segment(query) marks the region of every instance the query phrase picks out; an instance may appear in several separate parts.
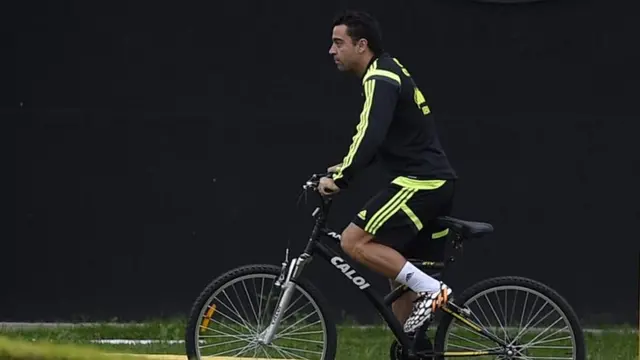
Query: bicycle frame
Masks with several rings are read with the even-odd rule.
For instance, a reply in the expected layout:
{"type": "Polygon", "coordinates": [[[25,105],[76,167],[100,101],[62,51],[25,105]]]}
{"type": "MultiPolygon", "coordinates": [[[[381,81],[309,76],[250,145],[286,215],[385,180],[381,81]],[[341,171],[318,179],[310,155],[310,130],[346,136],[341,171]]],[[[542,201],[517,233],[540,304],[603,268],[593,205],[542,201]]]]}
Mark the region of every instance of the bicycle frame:
{"type": "MultiPolygon", "coordinates": [[[[413,355],[415,343],[405,333],[401,324],[390,309],[392,303],[409,290],[407,286],[399,286],[383,297],[375,289],[370,286],[370,282],[361,274],[357,272],[348,256],[343,256],[320,241],[323,237],[332,239],[339,242],[341,235],[326,228],[320,228],[316,241],[310,241],[303,255],[307,253],[310,259],[315,254],[320,255],[323,259],[330,263],[346,277],[356,287],[365,295],[384,319],[403,350],[413,355]]],[[[457,318],[478,333],[504,346],[508,345],[505,341],[496,337],[474,322],[468,319],[458,308],[445,306],[441,309],[457,318]]],[[[504,353],[500,350],[494,351],[464,351],[446,352],[441,354],[431,353],[433,355],[442,355],[450,357],[499,355],[504,353]]],[[[445,263],[439,262],[420,262],[423,268],[437,270],[445,268],[445,263]]],[[[423,336],[425,331],[421,331],[418,336],[423,336]]],[[[435,278],[440,277],[436,274],[435,278]]]]}
{"type": "MultiPolygon", "coordinates": [[[[288,255],[289,249],[287,250],[281,273],[276,285],[281,286],[284,291],[282,292],[270,324],[260,336],[260,341],[267,344],[271,342],[284,311],[288,305],[294,289],[293,283],[300,275],[305,265],[317,254],[342,273],[354,286],[360,290],[373,305],[385,321],[400,345],[404,356],[417,354],[413,351],[415,344],[415,339],[424,336],[424,328],[420,329],[413,340],[403,331],[403,327],[391,310],[391,304],[410,289],[405,286],[399,286],[383,297],[372,287],[370,282],[354,268],[352,259],[341,254],[322,242],[322,239],[328,239],[339,244],[341,240],[340,234],[326,227],[326,216],[331,204],[331,198],[322,198],[321,204],[312,214],[316,219],[314,228],[303,252],[299,257],[292,259],[289,265],[288,255]]],[[[457,318],[479,334],[504,346],[509,346],[505,341],[496,337],[471,320],[466,316],[465,311],[454,304],[452,307],[445,306],[441,309],[457,318]]],[[[448,357],[502,355],[505,351],[498,350],[496,351],[466,351],[437,353],[431,352],[420,355],[442,355],[448,357]]],[[[441,270],[445,269],[447,263],[439,262],[410,261],[424,269],[441,270]]],[[[431,275],[437,278],[440,274],[431,275]]]]}

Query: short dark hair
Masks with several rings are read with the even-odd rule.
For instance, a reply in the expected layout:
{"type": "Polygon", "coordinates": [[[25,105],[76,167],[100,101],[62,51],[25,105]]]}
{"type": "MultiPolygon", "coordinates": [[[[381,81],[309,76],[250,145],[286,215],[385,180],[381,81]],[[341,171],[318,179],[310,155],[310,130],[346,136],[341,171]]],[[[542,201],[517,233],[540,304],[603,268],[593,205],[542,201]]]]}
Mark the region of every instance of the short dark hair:
{"type": "Polygon", "coordinates": [[[384,51],[382,43],[382,36],[380,27],[378,21],[372,16],[364,11],[350,10],[345,10],[337,15],[334,19],[333,26],[346,25],[347,29],[347,35],[350,36],[354,43],[363,38],[368,41],[368,45],[375,55],[379,55],[384,51]]]}

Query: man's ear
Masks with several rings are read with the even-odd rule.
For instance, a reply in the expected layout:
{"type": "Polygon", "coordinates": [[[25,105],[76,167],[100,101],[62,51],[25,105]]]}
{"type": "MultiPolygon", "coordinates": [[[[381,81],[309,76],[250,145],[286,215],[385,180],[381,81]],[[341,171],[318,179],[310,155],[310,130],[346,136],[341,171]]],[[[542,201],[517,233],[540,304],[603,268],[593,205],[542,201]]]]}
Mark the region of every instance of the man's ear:
{"type": "Polygon", "coordinates": [[[358,40],[357,48],[357,52],[361,54],[362,53],[365,51],[368,44],[368,41],[365,39],[362,39],[358,40]]]}

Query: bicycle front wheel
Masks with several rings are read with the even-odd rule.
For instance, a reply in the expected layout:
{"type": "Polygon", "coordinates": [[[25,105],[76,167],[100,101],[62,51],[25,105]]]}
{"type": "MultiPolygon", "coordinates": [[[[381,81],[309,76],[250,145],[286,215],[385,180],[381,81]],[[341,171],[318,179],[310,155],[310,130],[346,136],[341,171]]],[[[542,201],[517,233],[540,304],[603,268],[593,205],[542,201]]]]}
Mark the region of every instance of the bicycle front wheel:
{"type": "Polygon", "coordinates": [[[583,332],[576,314],[564,298],[548,286],[537,281],[520,277],[508,276],[483,280],[470,287],[452,301],[457,305],[466,310],[468,320],[508,344],[504,346],[481,335],[462,321],[447,313],[443,314],[436,333],[434,346],[437,353],[445,353],[444,360],[448,355],[459,358],[466,353],[468,358],[481,359],[537,359],[584,360],[586,351],[583,332]],[[504,352],[511,350],[510,356],[504,352]],[[481,355],[490,351],[491,355],[481,355]]]}
{"type": "Polygon", "coordinates": [[[336,332],[335,325],[326,310],[325,302],[318,290],[309,282],[299,278],[295,283],[287,306],[279,317],[279,326],[275,330],[271,341],[264,340],[274,312],[282,296],[283,290],[276,284],[281,269],[272,265],[248,265],[231,270],[211,282],[203,291],[195,302],[191,310],[185,336],[186,351],[189,360],[197,360],[213,358],[334,360],[336,348],[336,332]]]}

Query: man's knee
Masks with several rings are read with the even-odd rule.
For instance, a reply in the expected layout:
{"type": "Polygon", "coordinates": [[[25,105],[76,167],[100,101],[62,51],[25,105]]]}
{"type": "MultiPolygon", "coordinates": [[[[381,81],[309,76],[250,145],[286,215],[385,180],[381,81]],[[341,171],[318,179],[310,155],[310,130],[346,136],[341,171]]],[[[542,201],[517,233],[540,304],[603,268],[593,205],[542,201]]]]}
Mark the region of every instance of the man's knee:
{"type": "Polygon", "coordinates": [[[371,235],[367,233],[355,224],[351,223],[343,232],[341,235],[341,248],[348,254],[353,257],[357,255],[361,251],[361,247],[373,238],[371,235]]]}

